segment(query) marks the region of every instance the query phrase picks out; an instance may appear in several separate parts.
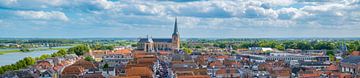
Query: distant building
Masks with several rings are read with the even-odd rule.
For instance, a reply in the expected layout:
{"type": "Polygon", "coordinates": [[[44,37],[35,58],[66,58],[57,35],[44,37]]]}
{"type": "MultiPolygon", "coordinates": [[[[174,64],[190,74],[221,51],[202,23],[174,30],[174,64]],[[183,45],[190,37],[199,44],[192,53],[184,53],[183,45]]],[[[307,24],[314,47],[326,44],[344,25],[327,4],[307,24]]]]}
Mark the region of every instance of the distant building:
{"type": "Polygon", "coordinates": [[[353,56],[360,56],[360,51],[354,51],[350,54],[353,56]]]}
{"type": "Polygon", "coordinates": [[[39,78],[39,76],[35,75],[35,73],[29,70],[25,69],[22,70],[10,71],[0,75],[0,78],[39,78]]]}
{"type": "Polygon", "coordinates": [[[147,36],[147,38],[142,38],[139,40],[137,49],[143,50],[147,52],[153,52],[161,50],[178,50],[180,47],[180,35],[178,31],[177,23],[177,19],[175,19],[174,30],[173,35],[172,33],[172,37],[171,39],[169,38],[154,38],[147,36]]]}
{"type": "Polygon", "coordinates": [[[316,56],[302,55],[298,54],[282,53],[270,53],[270,55],[261,55],[245,54],[241,55],[244,56],[248,56],[251,61],[262,62],[268,61],[272,61],[281,60],[289,62],[289,61],[293,60],[310,61],[320,61],[324,62],[329,61],[329,57],[327,56],[316,56]]]}
{"type": "Polygon", "coordinates": [[[261,52],[272,52],[275,51],[271,48],[267,47],[250,47],[248,48],[250,51],[261,52]]]}
{"type": "Polygon", "coordinates": [[[82,59],[75,62],[75,63],[69,66],[65,67],[63,71],[61,73],[61,78],[78,78],[86,73],[89,73],[91,69],[96,69],[96,66],[92,63],[88,61],[82,59]]]}
{"type": "Polygon", "coordinates": [[[107,63],[105,64],[109,64],[110,67],[116,67],[122,65],[129,63],[127,62],[133,59],[131,56],[119,54],[110,54],[108,55],[104,55],[102,58],[102,62],[107,63]]]}
{"type": "Polygon", "coordinates": [[[355,78],[360,77],[360,56],[350,56],[346,58],[345,58],[342,60],[341,61],[340,68],[341,66],[341,72],[347,73],[351,73],[355,78]]]}

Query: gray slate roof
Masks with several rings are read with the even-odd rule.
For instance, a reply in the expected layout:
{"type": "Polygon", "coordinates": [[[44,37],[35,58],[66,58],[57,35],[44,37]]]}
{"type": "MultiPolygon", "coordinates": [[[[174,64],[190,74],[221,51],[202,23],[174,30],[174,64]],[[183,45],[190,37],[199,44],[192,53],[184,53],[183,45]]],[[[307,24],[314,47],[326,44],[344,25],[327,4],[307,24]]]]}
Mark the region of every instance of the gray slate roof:
{"type": "Polygon", "coordinates": [[[342,60],[340,61],[343,63],[351,63],[356,64],[360,63],[360,56],[350,56],[346,58],[345,58],[342,60]]]}
{"type": "MultiPolygon", "coordinates": [[[[152,41],[155,42],[162,42],[171,43],[172,41],[172,39],[170,38],[152,38],[152,41]]],[[[149,39],[147,38],[142,38],[138,41],[141,42],[145,43],[143,42],[149,42],[149,39]]]]}
{"type": "Polygon", "coordinates": [[[185,55],[179,54],[176,54],[172,55],[172,61],[183,61],[181,60],[188,61],[192,61],[193,60],[191,56],[189,55],[187,55],[183,54],[185,55]]]}

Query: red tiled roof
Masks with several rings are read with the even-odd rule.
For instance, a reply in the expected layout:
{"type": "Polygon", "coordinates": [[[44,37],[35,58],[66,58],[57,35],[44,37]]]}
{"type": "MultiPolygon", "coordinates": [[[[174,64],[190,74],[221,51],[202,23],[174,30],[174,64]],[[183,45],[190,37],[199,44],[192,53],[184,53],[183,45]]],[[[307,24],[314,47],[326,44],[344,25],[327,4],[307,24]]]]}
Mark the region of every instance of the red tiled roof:
{"type": "Polygon", "coordinates": [[[177,78],[209,78],[208,74],[207,73],[207,69],[187,69],[185,70],[174,70],[174,74],[175,73],[177,78]]]}
{"type": "Polygon", "coordinates": [[[189,75],[191,76],[187,75],[183,75],[185,76],[179,76],[176,78],[210,78],[210,76],[208,75],[189,75]]]}
{"type": "Polygon", "coordinates": [[[229,57],[228,55],[221,55],[223,56],[218,56],[215,58],[220,59],[225,59],[229,57]]]}
{"type": "Polygon", "coordinates": [[[120,50],[116,50],[113,52],[108,52],[108,54],[126,54],[124,55],[128,54],[131,54],[132,53],[130,49],[122,49],[120,50]]]}
{"type": "Polygon", "coordinates": [[[308,70],[306,71],[302,71],[299,73],[299,77],[302,78],[316,78],[320,77],[321,73],[320,71],[312,70],[308,70]]]}
{"type": "Polygon", "coordinates": [[[79,66],[69,66],[67,67],[63,70],[62,75],[66,75],[73,74],[78,75],[82,73],[84,73],[84,71],[85,71],[83,67],[79,66]]]}
{"type": "Polygon", "coordinates": [[[351,55],[356,56],[360,56],[360,51],[353,51],[351,54],[351,55]]]}
{"type": "Polygon", "coordinates": [[[36,68],[41,69],[47,69],[52,67],[53,66],[49,63],[51,62],[45,61],[38,61],[36,67],[36,68]]]}
{"type": "Polygon", "coordinates": [[[166,55],[170,54],[170,52],[164,51],[160,51],[160,53],[159,51],[160,55],[166,55]]]}
{"type": "Polygon", "coordinates": [[[328,67],[326,69],[330,71],[334,71],[338,70],[338,67],[335,65],[333,64],[328,67]]]}
{"type": "Polygon", "coordinates": [[[339,76],[339,78],[351,78],[351,74],[347,73],[340,73],[339,76]]]}
{"type": "Polygon", "coordinates": [[[210,64],[211,67],[216,66],[223,66],[223,65],[220,61],[216,61],[211,63],[210,64]]]}
{"type": "Polygon", "coordinates": [[[57,71],[61,69],[62,66],[58,66],[60,65],[53,67],[53,69],[57,71]]]}
{"type": "Polygon", "coordinates": [[[112,78],[141,78],[141,76],[119,76],[117,77],[109,77],[112,78]]]}
{"type": "Polygon", "coordinates": [[[109,50],[94,50],[91,52],[93,55],[102,54],[108,54],[106,53],[111,51],[109,50]]]}
{"type": "Polygon", "coordinates": [[[91,62],[87,61],[83,59],[82,59],[78,61],[73,64],[72,66],[80,66],[86,69],[96,68],[94,64],[91,62]]]}
{"type": "Polygon", "coordinates": [[[300,78],[316,78],[320,77],[321,74],[313,73],[311,74],[300,74],[300,78]]]}
{"type": "Polygon", "coordinates": [[[236,73],[237,73],[237,70],[233,68],[228,68],[230,69],[221,69],[217,71],[216,70],[216,74],[224,74],[231,73],[229,74],[236,73]]]}
{"type": "Polygon", "coordinates": [[[141,76],[152,77],[153,72],[152,71],[150,68],[146,67],[132,67],[130,68],[129,68],[125,70],[126,72],[126,76],[141,76]]]}

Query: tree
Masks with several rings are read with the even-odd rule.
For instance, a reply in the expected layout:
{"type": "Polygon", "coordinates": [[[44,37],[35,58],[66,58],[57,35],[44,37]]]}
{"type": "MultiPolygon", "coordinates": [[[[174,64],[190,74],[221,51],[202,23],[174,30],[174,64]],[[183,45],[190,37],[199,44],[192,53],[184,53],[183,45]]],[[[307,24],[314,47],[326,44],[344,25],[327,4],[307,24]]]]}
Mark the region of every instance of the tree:
{"type": "Polygon", "coordinates": [[[0,67],[0,74],[3,74],[4,72],[3,67],[0,67]]]}
{"type": "Polygon", "coordinates": [[[67,53],[65,49],[61,49],[56,53],[59,53],[61,55],[66,55],[67,53]]]}
{"type": "Polygon", "coordinates": [[[110,45],[101,45],[97,44],[95,45],[91,45],[90,48],[96,50],[113,50],[114,48],[114,46],[110,45]]]}
{"type": "Polygon", "coordinates": [[[188,48],[183,48],[184,52],[188,53],[186,54],[191,54],[192,52],[192,50],[188,48]]]}
{"type": "Polygon", "coordinates": [[[37,60],[44,60],[51,57],[51,55],[47,54],[43,54],[45,55],[41,55],[38,59],[37,57],[37,60]]]}
{"type": "Polygon", "coordinates": [[[336,61],[336,59],[334,55],[329,55],[329,60],[332,61],[336,61]]]}
{"type": "Polygon", "coordinates": [[[334,43],[321,41],[322,42],[319,42],[315,43],[314,48],[315,49],[322,49],[331,50],[336,48],[337,47],[334,43]]]}
{"type": "Polygon", "coordinates": [[[34,59],[30,57],[26,57],[23,59],[18,61],[14,64],[2,66],[0,68],[0,74],[2,74],[6,72],[7,71],[17,70],[23,68],[24,68],[31,65],[35,64],[35,59],[34,59]]]}
{"type": "Polygon", "coordinates": [[[62,56],[58,53],[54,53],[50,55],[52,56],[50,57],[53,57],[62,56]]]}
{"type": "Polygon", "coordinates": [[[227,47],[226,46],[226,44],[224,43],[220,43],[218,46],[218,47],[223,48],[227,47]]]}
{"type": "Polygon", "coordinates": [[[29,52],[31,50],[27,48],[20,48],[20,51],[23,52],[29,52]]]}
{"type": "Polygon", "coordinates": [[[297,44],[297,48],[303,50],[307,50],[311,49],[311,45],[306,42],[298,42],[297,44]]]}
{"type": "Polygon", "coordinates": [[[90,51],[89,47],[88,47],[84,45],[79,45],[68,49],[68,53],[72,54],[73,53],[74,53],[79,56],[84,54],[85,53],[90,51]]]}
{"type": "Polygon", "coordinates": [[[131,47],[135,47],[139,44],[131,44],[131,47]]]}
{"type": "Polygon", "coordinates": [[[31,65],[35,64],[36,60],[34,58],[30,57],[26,57],[22,60],[25,60],[26,64],[27,65],[31,65]]]}
{"type": "Polygon", "coordinates": [[[15,64],[17,68],[23,68],[27,66],[25,60],[19,60],[19,61],[15,63],[17,64],[15,64]]]}
{"type": "Polygon", "coordinates": [[[96,61],[90,56],[86,56],[85,59],[87,61],[96,61]]]}
{"type": "Polygon", "coordinates": [[[106,69],[104,68],[109,68],[109,64],[105,63],[107,64],[104,64],[103,68],[106,69]]]}
{"type": "Polygon", "coordinates": [[[234,51],[231,51],[231,55],[233,55],[238,54],[234,51]]]}
{"type": "Polygon", "coordinates": [[[195,48],[199,49],[203,47],[199,45],[197,45],[196,44],[195,48]]]}
{"type": "Polygon", "coordinates": [[[334,55],[336,54],[332,51],[328,51],[327,50],[326,55],[334,55]]]}
{"type": "Polygon", "coordinates": [[[114,48],[114,46],[101,46],[101,47],[96,50],[113,50],[114,48]]]}
{"type": "Polygon", "coordinates": [[[284,46],[282,45],[276,45],[275,48],[279,50],[284,50],[284,46]]]}

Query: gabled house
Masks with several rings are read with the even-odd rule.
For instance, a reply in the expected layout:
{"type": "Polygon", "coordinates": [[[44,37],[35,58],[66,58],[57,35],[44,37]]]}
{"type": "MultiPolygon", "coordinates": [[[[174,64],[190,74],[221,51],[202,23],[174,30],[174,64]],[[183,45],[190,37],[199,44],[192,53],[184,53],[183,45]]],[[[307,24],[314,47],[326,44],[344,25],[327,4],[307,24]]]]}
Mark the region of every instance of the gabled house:
{"type": "Polygon", "coordinates": [[[125,72],[126,72],[126,75],[124,76],[134,77],[149,78],[154,78],[153,72],[150,68],[146,67],[130,67],[132,68],[127,68],[125,72]]]}
{"type": "Polygon", "coordinates": [[[84,67],[80,66],[69,66],[67,67],[63,70],[61,74],[61,78],[78,78],[83,75],[85,74],[85,70],[84,67]]]}
{"type": "Polygon", "coordinates": [[[218,70],[217,70],[215,74],[215,77],[220,78],[236,78],[241,77],[241,74],[238,69],[234,68],[222,68],[218,70]]]}
{"type": "Polygon", "coordinates": [[[35,68],[41,71],[44,71],[48,69],[52,69],[53,65],[54,66],[50,61],[42,60],[41,61],[37,61],[36,66],[35,64],[35,68]]]}
{"type": "Polygon", "coordinates": [[[345,57],[342,61],[341,59],[340,66],[340,68],[341,72],[348,73],[352,74],[354,78],[355,77],[360,77],[360,56],[350,56],[346,58],[345,57]]]}
{"type": "Polygon", "coordinates": [[[45,71],[40,73],[39,78],[58,78],[58,73],[57,75],[56,71],[52,70],[47,70],[45,71]]]}
{"type": "Polygon", "coordinates": [[[66,54],[64,57],[65,61],[73,63],[74,62],[78,59],[78,56],[75,54],[66,54]]]}
{"type": "Polygon", "coordinates": [[[207,69],[188,69],[184,70],[174,70],[174,76],[177,78],[210,78],[210,77],[207,73],[207,69]]]}
{"type": "Polygon", "coordinates": [[[102,71],[102,75],[105,77],[116,76],[115,68],[113,67],[109,67],[107,68],[103,68],[102,71]]]}

